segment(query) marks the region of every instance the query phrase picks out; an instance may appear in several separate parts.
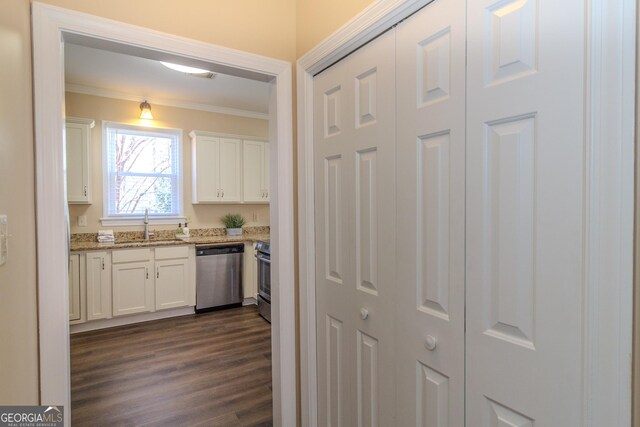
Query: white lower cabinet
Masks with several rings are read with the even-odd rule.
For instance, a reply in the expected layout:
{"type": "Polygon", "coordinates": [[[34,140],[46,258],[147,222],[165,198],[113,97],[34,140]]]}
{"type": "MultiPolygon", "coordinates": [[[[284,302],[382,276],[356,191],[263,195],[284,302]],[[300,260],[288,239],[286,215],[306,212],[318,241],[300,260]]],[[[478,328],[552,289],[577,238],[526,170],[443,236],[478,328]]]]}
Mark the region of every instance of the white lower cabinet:
{"type": "Polygon", "coordinates": [[[69,266],[69,315],[71,324],[122,316],[193,306],[195,305],[195,246],[172,246],[171,247],[124,249],[110,251],[90,252],[70,255],[69,266]]]}
{"type": "Polygon", "coordinates": [[[244,299],[251,298],[257,299],[257,261],[255,257],[256,251],[256,242],[246,242],[245,247],[243,265],[243,295],[244,299]]]}
{"type": "Polygon", "coordinates": [[[195,291],[191,283],[195,283],[195,278],[193,273],[191,260],[194,256],[190,256],[192,247],[182,247],[157,248],[155,252],[155,306],[156,310],[183,307],[196,304],[191,295],[195,296],[195,291]]]}
{"type": "Polygon", "coordinates": [[[133,249],[113,251],[112,255],[113,315],[118,316],[155,311],[155,303],[153,269],[153,251],[149,249],[133,249]]]}
{"type": "Polygon", "coordinates": [[[87,306],[87,320],[107,319],[112,317],[111,278],[111,253],[105,251],[101,252],[90,252],[86,254],[86,284],[87,306]]]}
{"type": "Polygon", "coordinates": [[[81,319],[81,306],[80,291],[81,287],[80,258],[80,254],[72,254],[69,258],[69,273],[68,277],[69,293],[69,321],[76,321],[81,319]]]}

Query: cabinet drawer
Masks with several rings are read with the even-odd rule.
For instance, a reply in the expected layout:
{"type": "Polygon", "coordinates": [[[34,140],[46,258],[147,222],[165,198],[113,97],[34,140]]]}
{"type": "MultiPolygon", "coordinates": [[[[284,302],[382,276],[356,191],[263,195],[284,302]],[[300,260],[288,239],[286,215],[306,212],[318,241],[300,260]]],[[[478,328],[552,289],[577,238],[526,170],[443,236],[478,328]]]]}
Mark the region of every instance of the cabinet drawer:
{"type": "Polygon", "coordinates": [[[164,247],[155,249],[155,259],[158,260],[169,259],[188,258],[189,254],[189,246],[175,246],[173,247],[164,247]]]}
{"type": "Polygon", "coordinates": [[[147,248],[142,249],[115,250],[112,253],[112,263],[140,262],[152,260],[153,256],[152,250],[147,248]]]}

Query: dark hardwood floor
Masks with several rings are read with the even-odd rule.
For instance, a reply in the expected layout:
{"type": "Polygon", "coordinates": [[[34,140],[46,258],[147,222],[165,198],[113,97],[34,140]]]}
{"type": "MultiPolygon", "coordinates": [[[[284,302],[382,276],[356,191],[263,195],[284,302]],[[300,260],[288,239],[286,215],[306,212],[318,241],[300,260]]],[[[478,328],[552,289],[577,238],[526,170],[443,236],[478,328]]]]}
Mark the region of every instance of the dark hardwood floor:
{"type": "Polygon", "coordinates": [[[270,325],[258,315],[254,305],[209,313],[155,321],[71,335],[71,379],[72,423],[74,427],[91,426],[272,426],[271,356],[270,325]]]}

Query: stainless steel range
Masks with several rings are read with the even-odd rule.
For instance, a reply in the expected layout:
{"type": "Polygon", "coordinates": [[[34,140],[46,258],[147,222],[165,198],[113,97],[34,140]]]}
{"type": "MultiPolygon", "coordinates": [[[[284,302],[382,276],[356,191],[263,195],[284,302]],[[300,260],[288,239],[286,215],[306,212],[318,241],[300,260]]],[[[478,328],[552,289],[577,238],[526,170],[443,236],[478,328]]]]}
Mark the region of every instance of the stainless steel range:
{"type": "Polygon", "coordinates": [[[261,316],[270,322],[271,316],[271,291],[270,256],[271,254],[269,241],[259,241],[256,245],[256,256],[258,263],[257,271],[258,273],[258,310],[261,316]]]}

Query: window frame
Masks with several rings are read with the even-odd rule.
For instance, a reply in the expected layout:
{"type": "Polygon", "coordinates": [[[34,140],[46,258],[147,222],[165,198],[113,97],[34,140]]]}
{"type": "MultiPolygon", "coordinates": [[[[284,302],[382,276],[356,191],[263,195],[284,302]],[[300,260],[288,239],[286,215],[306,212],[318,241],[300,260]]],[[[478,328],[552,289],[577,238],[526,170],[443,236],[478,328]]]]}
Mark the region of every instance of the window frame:
{"type": "Polygon", "coordinates": [[[176,128],[166,128],[143,126],[110,121],[102,121],[102,158],[103,180],[103,217],[100,219],[102,226],[118,226],[141,225],[144,223],[144,214],[126,215],[109,215],[110,174],[109,165],[109,129],[116,129],[129,130],[157,136],[174,138],[177,144],[176,150],[178,171],[176,187],[178,191],[177,199],[178,209],[177,213],[163,215],[149,214],[149,223],[154,225],[173,224],[186,221],[184,214],[184,188],[183,184],[184,174],[183,130],[176,128]]]}

